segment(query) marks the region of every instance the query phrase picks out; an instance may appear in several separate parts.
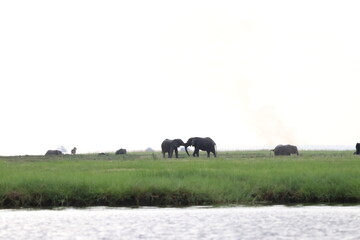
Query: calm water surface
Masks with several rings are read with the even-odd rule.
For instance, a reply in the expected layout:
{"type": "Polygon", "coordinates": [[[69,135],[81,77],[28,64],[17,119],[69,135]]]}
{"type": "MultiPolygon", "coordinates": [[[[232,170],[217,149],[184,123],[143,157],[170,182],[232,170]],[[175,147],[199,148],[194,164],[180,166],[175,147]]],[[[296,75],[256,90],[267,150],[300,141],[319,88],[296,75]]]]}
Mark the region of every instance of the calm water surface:
{"type": "Polygon", "coordinates": [[[45,210],[0,210],[0,239],[136,239],[360,239],[360,206],[344,207],[314,206],[308,207],[297,207],[271,206],[269,207],[240,207],[218,208],[195,207],[189,208],[140,208],[136,209],[122,208],[105,208],[101,207],[84,209],[45,210]]]}

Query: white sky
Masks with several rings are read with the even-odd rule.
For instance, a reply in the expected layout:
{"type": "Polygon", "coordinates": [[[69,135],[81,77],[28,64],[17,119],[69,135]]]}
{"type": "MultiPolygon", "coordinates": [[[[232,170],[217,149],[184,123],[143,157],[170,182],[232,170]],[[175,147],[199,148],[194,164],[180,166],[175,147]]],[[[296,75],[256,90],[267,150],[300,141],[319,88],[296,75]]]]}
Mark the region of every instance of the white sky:
{"type": "Polygon", "coordinates": [[[1,84],[0,105],[0,155],[44,154],[48,150],[63,146],[69,150],[76,145],[80,153],[117,150],[122,147],[130,150],[158,149],[165,138],[180,138],[185,141],[190,137],[213,137],[219,150],[240,149],[290,143],[298,145],[353,145],[360,140],[360,114],[356,112],[360,103],[360,3],[356,1],[208,1],[146,1],[66,1],[14,1],[0,1],[0,80],[1,84]]]}

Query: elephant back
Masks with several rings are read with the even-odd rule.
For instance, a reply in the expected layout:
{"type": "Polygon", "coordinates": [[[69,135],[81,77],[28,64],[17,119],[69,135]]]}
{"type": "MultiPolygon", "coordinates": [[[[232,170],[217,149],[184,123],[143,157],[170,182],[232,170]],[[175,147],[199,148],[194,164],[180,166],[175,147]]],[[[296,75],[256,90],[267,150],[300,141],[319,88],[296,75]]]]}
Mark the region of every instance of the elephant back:
{"type": "Polygon", "coordinates": [[[162,142],[161,146],[162,148],[166,148],[168,145],[169,147],[172,141],[168,139],[166,139],[162,142]]]}
{"type": "Polygon", "coordinates": [[[213,141],[215,140],[213,140],[209,137],[204,138],[207,139],[210,143],[211,144],[215,145],[217,144],[213,141]]]}

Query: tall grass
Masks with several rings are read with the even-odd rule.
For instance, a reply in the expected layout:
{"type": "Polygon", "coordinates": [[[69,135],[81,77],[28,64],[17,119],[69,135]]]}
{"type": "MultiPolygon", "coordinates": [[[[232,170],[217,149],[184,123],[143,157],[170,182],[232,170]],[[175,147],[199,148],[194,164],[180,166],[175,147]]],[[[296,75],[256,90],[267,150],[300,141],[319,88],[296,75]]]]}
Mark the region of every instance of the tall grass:
{"type": "Polygon", "coordinates": [[[345,203],[360,203],[360,158],[350,152],[312,151],[303,152],[300,156],[278,157],[270,156],[268,151],[239,151],[237,152],[220,152],[218,158],[206,158],[204,154],[199,158],[187,157],[183,155],[178,159],[163,159],[160,153],[130,153],[124,156],[101,156],[90,154],[86,155],[5,157],[0,157],[0,207],[4,208],[23,207],[47,207],[70,206],[80,207],[105,205],[106,206],[138,206],[142,205],[167,206],[242,204],[314,203],[324,203],[328,204],[345,203]]]}

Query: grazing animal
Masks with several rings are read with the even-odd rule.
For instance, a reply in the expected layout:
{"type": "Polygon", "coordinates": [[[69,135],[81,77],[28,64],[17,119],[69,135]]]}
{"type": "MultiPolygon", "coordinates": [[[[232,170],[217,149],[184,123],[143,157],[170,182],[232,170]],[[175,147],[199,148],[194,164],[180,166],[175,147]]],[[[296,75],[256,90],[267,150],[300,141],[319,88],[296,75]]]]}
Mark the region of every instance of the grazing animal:
{"type": "Polygon", "coordinates": [[[289,145],[277,145],[274,149],[270,150],[270,154],[272,150],[273,151],[275,156],[287,155],[290,156],[291,154],[295,154],[299,155],[298,150],[296,146],[291,145],[287,144],[289,145]]]}
{"type": "Polygon", "coordinates": [[[127,150],[126,149],[122,149],[122,148],[118,150],[114,153],[117,155],[122,154],[127,154],[127,150]]]}
{"type": "Polygon", "coordinates": [[[190,156],[186,147],[193,146],[195,147],[193,155],[195,157],[199,157],[199,150],[206,151],[207,153],[207,157],[210,157],[210,152],[212,152],[215,158],[216,156],[216,152],[215,148],[216,144],[212,139],[208,137],[204,138],[196,137],[192,137],[194,138],[189,138],[186,144],[185,145],[185,150],[188,155],[189,156],[190,156]]]}
{"type": "Polygon", "coordinates": [[[71,150],[71,154],[73,155],[77,154],[76,153],[77,148],[75,147],[71,150]]]}
{"type": "Polygon", "coordinates": [[[355,147],[356,147],[356,152],[355,150],[354,155],[360,155],[360,143],[357,143],[355,147]]]}
{"type": "Polygon", "coordinates": [[[170,139],[166,139],[162,142],[161,146],[163,157],[164,159],[165,157],[165,153],[168,153],[168,158],[172,158],[173,152],[174,150],[175,152],[175,157],[178,158],[178,147],[183,146],[185,146],[185,143],[180,139],[168,140],[170,139]]]}
{"type": "Polygon", "coordinates": [[[49,150],[44,154],[47,155],[62,155],[62,152],[58,150],[49,150]]]}

